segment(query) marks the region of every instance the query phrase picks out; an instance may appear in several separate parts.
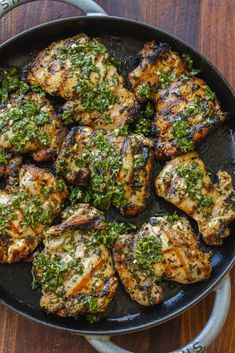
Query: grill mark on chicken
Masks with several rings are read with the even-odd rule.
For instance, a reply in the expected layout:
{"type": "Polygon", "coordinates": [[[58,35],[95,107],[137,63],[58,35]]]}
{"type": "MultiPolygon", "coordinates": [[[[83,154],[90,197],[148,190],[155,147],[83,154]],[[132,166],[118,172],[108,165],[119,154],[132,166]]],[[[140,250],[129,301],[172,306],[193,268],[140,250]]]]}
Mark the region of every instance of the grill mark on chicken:
{"type": "Polygon", "coordinates": [[[229,235],[229,228],[226,226],[235,219],[235,194],[230,175],[224,171],[217,172],[218,182],[213,185],[202,161],[196,152],[191,152],[176,158],[167,163],[156,179],[155,184],[157,195],[162,197],[176,206],[193,218],[197,223],[204,240],[208,245],[217,246],[222,244],[224,238],[229,235]],[[191,182],[195,189],[190,189],[187,185],[190,175],[186,173],[199,173],[196,182],[191,182]],[[179,175],[179,171],[185,173],[179,175]]]}

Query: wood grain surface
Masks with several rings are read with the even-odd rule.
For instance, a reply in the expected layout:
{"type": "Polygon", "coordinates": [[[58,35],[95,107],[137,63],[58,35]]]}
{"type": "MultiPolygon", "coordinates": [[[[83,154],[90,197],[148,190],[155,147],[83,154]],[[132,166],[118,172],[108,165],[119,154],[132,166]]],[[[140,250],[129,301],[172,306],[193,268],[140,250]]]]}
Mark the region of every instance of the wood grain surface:
{"type": "MultiPolygon", "coordinates": [[[[234,88],[235,85],[235,0],[99,0],[98,3],[110,14],[140,20],[160,27],[186,41],[206,56],[221,71],[234,88]]],[[[94,353],[94,351],[83,338],[39,325],[20,316],[0,305],[0,353],[94,353]]],[[[138,353],[166,353],[187,343],[200,331],[210,314],[215,294],[211,294],[203,301],[179,317],[161,326],[138,333],[116,337],[112,340],[125,348],[138,353]]],[[[52,1],[44,0],[21,6],[5,16],[0,22],[0,42],[34,25],[54,19],[79,15],[80,11],[69,5],[52,1]]],[[[225,325],[219,336],[209,348],[206,353],[235,353],[235,268],[231,271],[232,287],[232,302],[229,316],[225,325]]]]}

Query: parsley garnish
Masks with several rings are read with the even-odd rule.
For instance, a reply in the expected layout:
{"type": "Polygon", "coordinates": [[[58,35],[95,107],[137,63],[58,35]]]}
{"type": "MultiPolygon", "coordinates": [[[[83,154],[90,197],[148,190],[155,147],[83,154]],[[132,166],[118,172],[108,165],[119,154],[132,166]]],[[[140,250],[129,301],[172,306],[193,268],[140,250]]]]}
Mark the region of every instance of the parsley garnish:
{"type": "Polygon", "coordinates": [[[188,75],[191,76],[195,76],[201,72],[201,70],[199,69],[195,69],[193,66],[193,61],[190,55],[185,53],[184,54],[183,52],[182,57],[185,61],[186,62],[189,73],[188,75]]]}
{"type": "Polygon", "coordinates": [[[139,266],[143,269],[146,275],[151,275],[153,271],[152,270],[152,265],[155,263],[163,261],[164,258],[162,252],[162,244],[161,239],[155,236],[149,236],[151,237],[142,238],[138,240],[137,240],[135,248],[135,257],[139,266]]]}
{"type": "Polygon", "coordinates": [[[203,178],[205,175],[204,171],[199,167],[198,163],[194,162],[190,165],[188,165],[177,168],[177,174],[182,177],[183,177],[186,183],[186,191],[189,196],[194,200],[197,201],[198,205],[202,207],[210,207],[214,204],[213,199],[209,196],[204,195],[201,191],[201,190],[203,186],[203,178]]]}
{"type": "Polygon", "coordinates": [[[188,124],[180,118],[178,118],[173,124],[173,133],[178,143],[178,147],[181,152],[186,152],[190,151],[194,149],[194,144],[192,140],[190,140],[190,132],[188,124]]]}
{"type": "Polygon", "coordinates": [[[151,88],[149,84],[148,83],[144,83],[140,85],[139,84],[137,91],[137,95],[141,96],[142,97],[147,99],[150,98],[151,92],[151,88]]]}

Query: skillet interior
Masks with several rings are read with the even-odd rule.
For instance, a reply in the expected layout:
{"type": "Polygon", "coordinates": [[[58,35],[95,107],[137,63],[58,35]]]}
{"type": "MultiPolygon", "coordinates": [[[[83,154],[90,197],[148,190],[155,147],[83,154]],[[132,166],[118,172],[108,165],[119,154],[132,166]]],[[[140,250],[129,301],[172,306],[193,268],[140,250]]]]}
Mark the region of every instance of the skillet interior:
{"type": "MultiPolygon", "coordinates": [[[[130,301],[129,297],[124,291],[121,285],[115,298],[104,318],[101,322],[92,325],[82,318],[77,319],[69,318],[61,318],[44,313],[39,307],[40,292],[32,291],[31,286],[32,279],[29,264],[21,263],[0,266],[0,296],[7,305],[28,317],[46,324],[83,334],[114,334],[135,331],[161,323],[175,316],[204,297],[231,267],[235,257],[235,238],[231,235],[218,250],[214,251],[212,262],[213,266],[213,273],[211,279],[202,283],[186,286],[163,284],[165,288],[165,295],[164,302],[160,305],[145,309],[130,301]]],[[[38,26],[17,36],[0,46],[0,65],[11,65],[22,66],[29,62],[33,54],[55,40],[68,37],[79,32],[85,32],[90,35],[102,37],[113,54],[121,58],[123,62],[125,72],[129,71],[135,63],[136,55],[145,42],[154,39],[158,41],[167,42],[179,53],[189,53],[194,60],[195,66],[202,69],[201,77],[205,79],[216,93],[222,104],[224,111],[232,112],[235,105],[235,97],[230,87],[216,70],[203,58],[187,45],[166,33],[153,27],[127,20],[109,17],[101,18],[96,17],[90,18],[82,17],[56,21],[49,24],[38,26]]],[[[220,169],[226,169],[232,176],[235,184],[235,123],[231,121],[208,137],[197,149],[205,164],[215,172],[220,169]]],[[[141,225],[157,212],[168,210],[173,211],[174,207],[157,198],[152,191],[147,210],[136,219],[129,219],[141,225]]],[[[107,218],[123,220],[118,212],[110,211],[107,218]]],[[[155,174],[162,168],[162,164],[156,162],[155,174]]],[[[232,233],[235,229],[235,225],[233,225],[232,233]]]]}

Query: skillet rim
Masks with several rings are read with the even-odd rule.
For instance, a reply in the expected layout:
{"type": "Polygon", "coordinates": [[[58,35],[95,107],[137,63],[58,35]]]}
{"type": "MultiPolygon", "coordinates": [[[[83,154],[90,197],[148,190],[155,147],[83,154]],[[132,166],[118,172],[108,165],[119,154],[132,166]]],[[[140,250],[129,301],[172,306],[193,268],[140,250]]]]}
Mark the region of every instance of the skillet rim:
{"type": "MultiPolygon", "coordinates": [[[[100,329],[103,331],[93,330],[78,330],[54,323],[44,321],[33,316],[17,308],[16,305],[9,303],[7,298],[2,298],[0,293],[0,302],[15,312],[39,324],[54,328],[75,334],[98,336],[126,334],[136,332],[156,326],[166,322],[180,315],[187,310],[195,305],[207,296],[217,285],[222,279],[231,269],[235,263],[235,257],[233,257],[223,271],[217,275],[213,283],[209,285],[209,287],[202,291],[198,296],[182,306],[175,311],[167,314],[164,317],[152,320],[147,323],[140,324],[122,329],[106,330],[108,329],[100,329]]],[[[9,45],[28,34],[44,28],[48,28],[52,25],[61,24],[70,21],[75,21],[84,20],[88,22],[92,20],[125,22],[149,29],[162,34],[182,44],[192,51],[196,56],[204,61],[218,75],[230,91],[235,103],[235,91],[231,85],[215,66],[203,55],[193,47],[183,40],[160,28],[143,22],[116,16],[108,16],[95,15],[91,16],[75,16],[49,21],[32,27],[17,34],[0,44],[0,51],[9,45]]]]}

